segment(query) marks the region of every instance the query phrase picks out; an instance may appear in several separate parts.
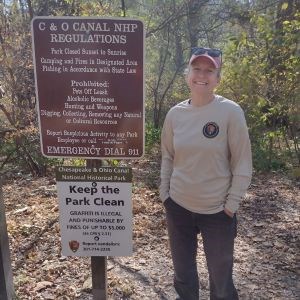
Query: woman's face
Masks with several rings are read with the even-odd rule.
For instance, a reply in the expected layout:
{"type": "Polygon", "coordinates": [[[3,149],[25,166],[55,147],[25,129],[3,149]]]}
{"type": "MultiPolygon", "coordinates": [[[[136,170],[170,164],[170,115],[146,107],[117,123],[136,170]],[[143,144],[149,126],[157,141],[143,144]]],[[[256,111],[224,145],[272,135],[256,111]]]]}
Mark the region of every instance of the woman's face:
{"type": "Polygon", "coordinates": [[[191,66],[189,67],[189,71],[186,78],[188,86],[193,94],[203,95],[207,95],[213,94],[214,90],[220,81],[220,77],[218,73],[218,69],[216,69],[212,62],[204,58],[200,58],[195,60],[191,66]]]}

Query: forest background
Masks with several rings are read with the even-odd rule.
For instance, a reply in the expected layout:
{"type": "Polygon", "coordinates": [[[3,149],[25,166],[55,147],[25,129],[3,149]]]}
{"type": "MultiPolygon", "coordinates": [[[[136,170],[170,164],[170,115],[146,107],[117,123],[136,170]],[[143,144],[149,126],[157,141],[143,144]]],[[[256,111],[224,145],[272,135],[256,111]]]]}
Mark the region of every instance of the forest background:
{"type": "Polygon", "coordinates": [[[241,105],[245,112],[249,128],[253,151],[254,165],[256,171],[287,170],[299,176],[299,96],[299,58],[300,48],[299,37],[300,19],[299,2],[295,0],[222,0],[121,0],[117,1],[95,0],[86,1],[82,0],[1,0],[0,6],[0,172],[5,173],[14,169],[30,172],[34,175],[45,175],[48,167],[61,163],[61,160],[46,159],[41,155],[36,107],[30,25],[31,19],[35,16],[103,16],[138,18],[144,21],[146,33],[146,93],[145,97],[146,117],[146,150],[148,154],[159,143],[160,131],[165,115],[171,106],[187,98],[188,93],[183,74],[192,46],[203,46],[223,49],[223,58],[222,81],[216,92],[235,101],[241,105]]]}
{"type": "MultiPolygon", "coordinates": [[[[114,299],[175,299],[175,293],[172,287],[172,270],[163,208],[158,196],[160,131],[166,112],[175,104],[187,98],[189,93],[183,75],[192,47],[201,46],[223,49],[222,81],[217,90],[220,94],[239,103],[245,111],[252,145],[255,172],[252,183],[240,210],[239,226],[235,262],[235,274],[242,300],[297,299],[298,282],[296,258],[299,251],[299,166],[300,162],[299,143],[300,122],[299,57],[300,2],[295,0],[75,0],[0,0],[0,177],[5,178],[3,191],[10,242],[15,289],[19,299],[77,299],[84,300],[91,299],[91,285],[88,259],[67,258],[61,256],[58,217],[59,212],[53,167],[64,163],[82,165],[84,160],[47,159],[41,155],[36,105],[30,24],[33,16],[104,16],[136,18],[144,21],[146,34],[145,88],[146,126],[146,155],[142,160],[127,161],[133,167],[134,179],[133,190],[134,256],[109,259],[109,295],[114,299]]],[[[201,288],[207,300],[209,291],[204,256],[199,255],[198,260],[201,288]]],[[[108,164],[119,164],[119,161],[107,161],[108,164]]]]}

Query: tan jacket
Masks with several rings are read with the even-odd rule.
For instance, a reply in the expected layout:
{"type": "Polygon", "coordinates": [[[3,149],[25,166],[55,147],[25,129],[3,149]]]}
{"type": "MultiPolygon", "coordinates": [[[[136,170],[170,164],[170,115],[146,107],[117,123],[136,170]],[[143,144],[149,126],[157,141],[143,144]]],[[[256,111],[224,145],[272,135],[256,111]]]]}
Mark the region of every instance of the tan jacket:
{"type": "Polygon", "coordinates": [[[162,153],[160,195],[163,202],[170,196],[176,203],[193,212],[207,214],[216,213],[224,209],[224,206],[232,212],[236,211],[251,181],[252,169],[252,162],[251,149],[248,131],[243,111],[238,104],[221,96],[216,95],[214,100],[205,106],[194,107],[186,100],[171,108],[166,117],[162,131],[161,144],[162,153]]]}

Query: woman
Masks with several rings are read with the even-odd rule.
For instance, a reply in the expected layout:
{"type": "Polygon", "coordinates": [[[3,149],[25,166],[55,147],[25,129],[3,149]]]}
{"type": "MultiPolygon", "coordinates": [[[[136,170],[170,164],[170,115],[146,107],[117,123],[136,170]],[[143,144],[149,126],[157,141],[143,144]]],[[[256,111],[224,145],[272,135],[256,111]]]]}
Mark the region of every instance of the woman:
{"type": "Polygon", "coordinates": [[[190,98],[171,108],[166,117],[163,128],[161,140],[162,154],[160,196],[165,205],[169,238],[174,268],[174,285],[180,299],[189,300],[199,300],[199,283],[196,260],[197,248],[197,235],[201,233],[209,273],[210,293],[210,299],[226,299],[230,300],[239,299],[232,278],[234,239],[236,235],[236,212],[243,197],[250,183],[252,170],[251,150],[247,127],[243,111],[238,104],[221,96],[214,94],[214,90],[220,82],[220,75],[222,59],[221,50],[205,48],[194,48],[190,59],[186,76],[186,80],[191,92],[190,98]]]}

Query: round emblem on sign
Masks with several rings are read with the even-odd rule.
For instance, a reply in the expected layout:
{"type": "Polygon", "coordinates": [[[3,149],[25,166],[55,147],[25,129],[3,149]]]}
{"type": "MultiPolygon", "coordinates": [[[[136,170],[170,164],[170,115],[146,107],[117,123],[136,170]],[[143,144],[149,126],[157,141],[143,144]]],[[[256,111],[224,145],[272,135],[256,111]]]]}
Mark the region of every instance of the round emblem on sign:
{"type": "Polygon", "coordinates": [[[204,125],[203,129],[203,133],[205,137],[209,138],[213,138],[217,136],[219,132],[219,126],[214,122],[208,122],[208,123],[204,125]]]}

